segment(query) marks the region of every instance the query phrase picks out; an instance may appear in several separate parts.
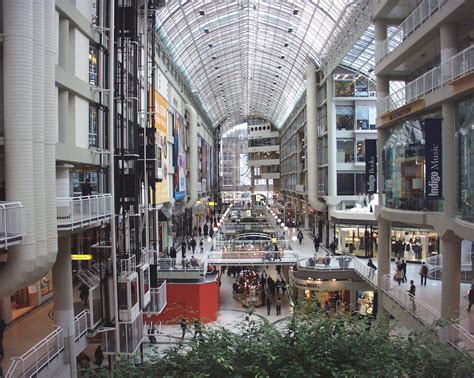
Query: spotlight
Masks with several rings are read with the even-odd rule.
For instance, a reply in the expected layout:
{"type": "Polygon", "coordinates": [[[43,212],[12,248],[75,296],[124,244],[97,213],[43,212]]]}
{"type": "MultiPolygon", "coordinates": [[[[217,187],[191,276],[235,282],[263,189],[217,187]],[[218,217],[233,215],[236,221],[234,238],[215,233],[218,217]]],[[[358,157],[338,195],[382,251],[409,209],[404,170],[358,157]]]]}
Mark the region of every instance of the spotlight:
{"type": "Polygon", "coordinates": [[[287,231],[288,231],[288,227],[286,226],[284,226],[284,230],[287,231]]]}
{"type": "Polygon", "coordinates": [[[281,227],[285,227],[285,226],[284,222],[281,222],[280,226],[281,224],[281,227]]]}
{"type": "Polygon", "coordinates": [[[297,241],[297,236],[295,235],[292,236],[292,241],[297,241]]]}

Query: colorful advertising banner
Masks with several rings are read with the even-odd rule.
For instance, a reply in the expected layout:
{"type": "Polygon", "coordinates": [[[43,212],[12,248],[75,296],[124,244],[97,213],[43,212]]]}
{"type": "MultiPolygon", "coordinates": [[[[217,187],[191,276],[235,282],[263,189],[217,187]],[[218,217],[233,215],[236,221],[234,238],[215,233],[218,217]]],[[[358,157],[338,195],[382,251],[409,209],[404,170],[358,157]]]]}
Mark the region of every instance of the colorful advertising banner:
{"type": "Polygon", "coordinates": [[[160,182],[155,183],[155,194],[157,203],[164,203],[170,201],[168,177],[168,171],[169,163],[167,135],[168,135],[168,102],[155,90],[154,109],[155,113],[154,122],[154,126],[156,130],[157,158],[157,177],[160,182]]]}
{"type": "Polygon", "coordinates": [[[365,140],[366,164],[366,194],[375,194],[377,191],[377,147],[376,140],[365,140]]]}
{"type": "Polygon", "coordinates": [[[425,169],[426,170],[425,177],[425,186],[426,188],[425,195],[427,199],[441,199],[442,193],[442,150],[441,146],[442,132],[442,125],[440,119],[425,119],[425,169]]]}
{"type": "Polygon", "coordinates": [[[175,199],[178,200],[184,199],[186,194],[186,168],[185,145],[185,121],[183,117],[177,113],[175,113],[174,122],[173,135],[174,139],[173,154],[174,176],[173,182],[174,194],[175,199]]]}

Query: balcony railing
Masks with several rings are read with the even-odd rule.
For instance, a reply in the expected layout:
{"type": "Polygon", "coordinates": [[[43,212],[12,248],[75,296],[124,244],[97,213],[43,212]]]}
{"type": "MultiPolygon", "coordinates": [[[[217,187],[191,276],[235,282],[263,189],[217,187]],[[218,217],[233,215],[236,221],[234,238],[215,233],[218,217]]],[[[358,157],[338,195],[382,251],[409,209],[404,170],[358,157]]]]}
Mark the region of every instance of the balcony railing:
{"type": "MultiPolygon", "coordinates": [[[[61,367],[62,362],[54,361],[64,349],[64,330],[60,327],[56,327],[54,331],[52,332],[26,352],[20,356],[12,358],[13,361],[5,376],[7,378],[28,377],[37,376],[43,369],[47,368],[54,363],[61,367]]],[[[74,319],[75,339],[76,343],[86,332],[88,328],[88,311],[86,310],[78,314],[74,319]]]]}
{"type": "Polygon", "coordinates": [[[399,47],[403,42],[407,38],[420,27],[424,24],[449,1],[447,0],[423,0],[414,10],[398,27],[388,38],[387,37],[376,51],[376,62],[377,64],[399,47]]]}
{"type": "Polygon", "coordinates": [[[158,288],[150,288],[151,299],[148,312],[160,314],[163,311],[167,304],[167,284],[165,280],[158,288]]]}
{"type": "Polygon", "coordinates": [[[400,89],[388,96],[379,100],[377,104],[378,116],[388,113],[417,99],[436,89],[441,87],[441,70],[439,66],[427,72],[421,76],[409,83],[404,87],[400,89]]]}
{"type": "Polygon", "coordinates": [[[0,202],[0,248],[8,248],[8,246],[15,244],[19,244],[25,234],[23,207],[20,202],[0,202]]]}
{"type": "Polygon", "coordinates": [[[474,72],[474,45],[467,48],[454,56],[446,62],[441,65],[436,67],[409,83],[404,87],[386,97],[379,100],[377,106],[378,116],[388,113],[402,106],[410,103],[437,89],[450,84],[451,82],[474,72]]]}
{"type": "Polygon", "coordinates": [[[68,230],[86,227],[101,221],[110,219],[112,212],[112,198],[110,194],[99,194],[99,195],[59,198],[57,200],[57,221],[58,229],[63,230],[68,230]]]}
{"type": "Polygon", "coordinates": [[[441,313],[417,297],[413,297],[406,291],[394,284],[389,275],[384,275],[382,282],[382,291],[392,298],[416,318],[421,320],[426,325],[436,327],[441,340],[447,343],[466,355],[474,358],[474,336],[467,330],[458,324],[436,325],[441,319],[441,313]]]}

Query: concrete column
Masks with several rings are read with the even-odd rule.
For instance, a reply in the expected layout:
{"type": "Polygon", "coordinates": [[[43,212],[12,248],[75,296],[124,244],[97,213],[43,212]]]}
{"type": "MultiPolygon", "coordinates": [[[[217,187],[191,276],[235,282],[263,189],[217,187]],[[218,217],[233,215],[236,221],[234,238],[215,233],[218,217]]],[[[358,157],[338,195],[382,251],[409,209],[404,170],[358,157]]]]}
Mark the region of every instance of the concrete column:
{"type": "Polygon", "coordinates": [[[327,133],[328,141],[328,196],[333,197],[337,196],[337,149],[336,126],[336,114],[335,103],[333,99],[334,94],[333,91],[333,79],[331,74],[327,79],[326,83],[327,87],[327,123],[328,135],[327,133]]]}
{"type": "Polygon", "coordinates": [[[459,319],[461,275],[460,267],[461,261],[461,239],[451,233],[450,233],[440,239],[440,246],[442,257],[442,280],[441,303],[441,316],[445,319],[459,319]]]}
{"type": "Polygon", "coordinates": [[[378,275],[377,289],[378,287],[378,297],[377,320],[381,330],[384,332],[388,332],[389,322],[389,314],[383,307],[383,297],[381,288],[383,287],[383,279],[385,274],[390,274],[390,222],[379,216],[378,223],[378,257],[377,261],[378,269],[377,271],[378,275]]]}
{"type": "Polygon", "coordinates": [[[304,206],[304,228],[305,230],[309,230],[310,226],[309,225],[309,208],[308,199],[305,199],[304,206]]]}
{"type": "Polygon", "coordinates": [[[71,140],[71,138],[73,142],[74,140],[70,134],[72,134],[70,130],[68,130],[69,120],[69,94],[68,90],[63,89],[59,89],[58,103],[58,107],[59,141],[61,143],[68,144],[71,140]]]}
{"type": "Polygon", "coordinates": [[[377,55],[379,50],[384,41],[387,37],[387,25],[385,21],[377,19],[378,20],[374,20],[375,37],[376,57],[377,55]]]}
{"type": "Polygon", "coordinates": [[[0,303],[0,319],[3,319],[6,324],[8,324],[12,322],[12,311],[11,298],[12,297],[9,296],[1,298],[0,303]]]}
{"type": "Polygon", "coordinates": [[[59,61],[59,65],[67,71],[69,70],[68,64],[69,58],[69,30],[70,26],[69,23],[69,19],[65,18],[60,18],[59,25],[59,57],[58,55],[59,61]]]}
{"type": "Polygon", "coordinates": [[[443,63],[447,61],[458,52],[458,42],[456,26],[455,24],[443,24],[440,28],[440,48],[441,72],[443,79],[450,71],[449,66],[443,66],[443,63]]]}
{"type": "Polygon", "coordinates": [[[70,373],[71,377],[77,377],[77,372],[75,346],[74,311],[73,300],[72,269],[71,258],[70,254],[71,250],[71,237],[67,236],[58,239],[59,250],[56,261],[53,267],[54,297],[54,320],[56,325],[62,327],[64,331],[65,362],[70,365],[70,373]]]}

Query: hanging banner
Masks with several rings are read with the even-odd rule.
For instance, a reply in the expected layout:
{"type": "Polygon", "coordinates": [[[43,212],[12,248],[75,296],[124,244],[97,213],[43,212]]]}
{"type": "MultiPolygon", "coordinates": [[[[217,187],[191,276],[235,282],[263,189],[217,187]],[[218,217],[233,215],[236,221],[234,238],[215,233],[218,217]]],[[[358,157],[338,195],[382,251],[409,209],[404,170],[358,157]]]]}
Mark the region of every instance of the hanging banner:
{"type": "Polygon", "coordinates": [[[427,199],[441,199],[442,187],[442,150],[441,146],[442,132],[442,125],[440,119],[425,119],[425,171],[426,169],[425,178],[425,195],[427,199]]]}
{"type": "Polygon", "coordinates": [[[377,147],[376,140],[365,140],[366,164],[366,194],[375,194],[377,191],[377,147]]]}

